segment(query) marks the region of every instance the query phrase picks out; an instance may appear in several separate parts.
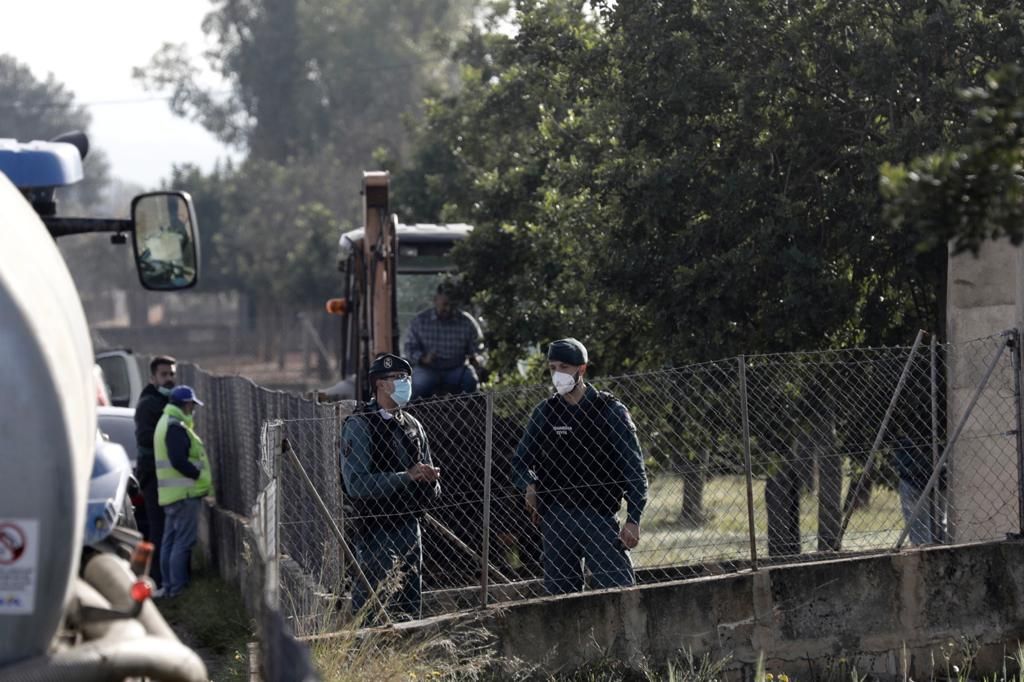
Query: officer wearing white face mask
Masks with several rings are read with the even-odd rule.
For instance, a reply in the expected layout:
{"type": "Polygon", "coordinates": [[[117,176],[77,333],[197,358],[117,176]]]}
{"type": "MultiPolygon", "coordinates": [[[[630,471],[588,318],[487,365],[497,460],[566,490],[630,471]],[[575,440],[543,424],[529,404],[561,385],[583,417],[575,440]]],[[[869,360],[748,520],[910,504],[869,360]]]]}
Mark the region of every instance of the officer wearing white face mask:
{"type": "MultiPolygon", "coordinates": [[[[418,619],[421,611],[422,557],[420,518],[424,511],[440,493],[440,470],[433,466],[425,432],[419,421],[402,409],[411,397],[411,365],[404,359],[394,354],[382,354],[375,359],[368,372],[373,399],[346,420],[342,428],[341,464],[345,492],[355,511],[353,522],[355,527],[354,550],[360,566],[374,589],[392,573],[399,577],[396,589],[387,598],[385,607],[394,619],[418,619]]],[[[358,580],[353,588],[353,608],[358,612],[370,597],[358,580]]]]}
{"type": "Polygon", "coordinates": [[[525,494],[527,511],[543,533],[543,559],[546,591],[554,595],[584,589],[584,566],[590,573],[593,586],[599,588],[635,585],[635,577],[629,551],[639,544],[640,521],[647,499],[647,481],[636,429],[626,407],[610,393],[598,391],[584,381],[588,359],[587,350],[577,339],[567,338],[549,344],[548,364],[556,394],[537,405],[512,461],[515,483],[525,494]],[[627,503],[627,520],[620,529],[617,518],[624,497],[627,503]]]}

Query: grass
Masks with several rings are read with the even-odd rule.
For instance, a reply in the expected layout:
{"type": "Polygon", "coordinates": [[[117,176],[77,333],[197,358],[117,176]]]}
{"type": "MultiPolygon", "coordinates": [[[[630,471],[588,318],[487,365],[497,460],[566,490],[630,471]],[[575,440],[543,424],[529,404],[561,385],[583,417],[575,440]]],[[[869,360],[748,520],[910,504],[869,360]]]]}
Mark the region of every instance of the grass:
{"type": "MultiPolygon", "coordinates": [[[[457,638],[435,635],[433,641],[403,642],[381,631],[360,639],[351,631],[345,637],[313,643],[313,653],[326,682],[352,682],[365,680],[540,680],[551,682],[722,682],[726,680],[751,679],[755,682],[861,682],[880,679],[857,671],[854,656],[829,660],[815,672],[799,678],[796,672],[768,668],[763,651],[750,678],[742,675],[729,656],[716,660],[708,653],[698,656],[686,648],[662,666],[631,666],[614,659],[602,659],[581,669],[552,675],[518,662],[504,662],[489,652],[475,655],[455,652],[460,645],[457,638]]],[[[1003,657],[1000,671],[980,672],[974,664],[978,649],[971,639],[963,638],[942,644],[932,656],[930,670],[919,670],[916,677],[911,676],[907,664],[908,656],[905,645],[899,656],[900,672],[887,674],[881,678],[909,682],[1024,682],[1024,644],[1003,657]]]]}
{"type": "Polygon", "coordinates": [[[497,657],[492,635],[479,628],[459,627],[442,634],[436,632],[422,636],[400,635],[386,628],[359,631],[354,625],[328,637],[310,641],[310,649],[314,663],[324,682],[362,682],[366,680],[486,680],[523,679],[531,667],[497,657]]]}
{"type": "Polygon", "coordinates": [[[189,586],[183,594],[173,599],[158,600],[157,605],[161,613],[185,644],[194,649],[205,660],[211,682],[243,682],[249,680],[247,643],[256,639],[252,622],[236,589],[222,580],[212,570],[201,568],[194,572],[189,586]]]}
{"type": "MultiPolygon", "coordinates": [[[[653,479],[650,486],[648,504],[644,517],[641,544],[632,554],[637,567],[671,566],[718,560],[746,560],[750,558],[746,482],[743,476],[718,476],[707,481],[704,493],[704,508],[709,518],[705,524],[696,528],[683,523],[678,517],[683,491],[683,480],[676,476],[662,474],[653,479]]],[[[902,530],[903,522],[898,494],[890,489],[879,487],[873,492],[870,504],[854,512],[844,539],[843,548],[849,550],[881,549],[894,546],[902,530]]],[[[817,496],[810,494],[801,498],[801,535],[803,552],[817,551],[817,496]]],[[[767,515],[764,499],[765,480],[754,480],[753,485],[755,531],[759,556],[767,556],[767,515]]]]}
{"type": "Polygon", "coordinates": [[[674,658],[657,667],[646,664],[632,665],[613,659],[603,659],[575,670],[549,674],[535,666],[496,658],[485,636],[474,635],[468,640],[455,636],[435,634],[429,639],[412,642],[382,631],[360,634],[353,630],[329,640],[320,640],[311,646],[324,682],[355,682],[365,680],[535,680],[549,682],[719,682],[738,679],[750,679],[754,682],[862,682],[880,679],[910,682],[1024,682],[1024,645],[1004,656],[1001,669],[985,673],[975,667],[978,646],[967,637],[941,645],[931,658],[929,670],[919,670],[916,677],[910,674],[906,647],[899,653],[900,671],[878,677],[858,672],[854,657],[830,659],[813,672],[804,673],[768,668],[763,652],[749,678],[727,656],[716,660],[708,654],[698,656],[685,648],[674,658]]]}

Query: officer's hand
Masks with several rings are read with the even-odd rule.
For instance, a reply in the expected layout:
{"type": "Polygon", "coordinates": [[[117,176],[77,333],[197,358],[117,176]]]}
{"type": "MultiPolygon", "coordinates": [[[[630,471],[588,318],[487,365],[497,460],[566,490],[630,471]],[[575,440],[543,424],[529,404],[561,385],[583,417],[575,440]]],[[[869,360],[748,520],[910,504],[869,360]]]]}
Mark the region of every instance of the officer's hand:
{"type": "Polygon", "coordinates": [[[422,355],[419,361],[419,365],[428,366],[432,365],[436,357],[435,352],[431,351],[422,355]]]}
{"type": "Polygon", "coordinates": [[[628,549],[632,549],[636,547],[639,541],[640,533],[639,525],[633,522],[626,522],[620,531],[619,538],[623,545],[628,549]]]}
{"type": "Polygon", "coordinates": [[[538,501],[536,487],[534,483],[527,486],[525,497],[526,508],[530,515],[533,524],[539,526],[541,521],[541,517],[538,508],[538,501]]]}
{"type": "Polygon", "coordinates": [[[440,469],[422,462],[418,462],[411,467],[406,472],[412,481],[423,482],[436,482],[440,477],[440,469]]]}

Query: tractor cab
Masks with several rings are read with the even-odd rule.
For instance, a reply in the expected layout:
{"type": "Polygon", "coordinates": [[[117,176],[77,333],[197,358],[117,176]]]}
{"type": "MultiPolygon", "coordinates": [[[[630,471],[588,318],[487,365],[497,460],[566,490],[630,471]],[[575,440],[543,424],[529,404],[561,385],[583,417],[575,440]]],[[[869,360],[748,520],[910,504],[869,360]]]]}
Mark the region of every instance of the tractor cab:
{"type": "Polygon", "coordinates": [[[387,232],[394,235],[394,245],[391,250],[371,245],[369,264],[367,268],[366,227],[352,230],[341,235],[339,247],[339,269],[343,275],[344,298],[334,299],[328,303],[328,311],[342,315],[342,325],[338,364],[341,369],[342,381],[326,393],[332,398],[366,398],[356,387],[361,361],[373,354],[374,340],[368,332],[376,315],[371,305],[375,270],[388,268],[388,261],[393,262],[393,277],[383,279],[383,296],[377,296],[390,311],[387,339],[391,351],[402,354],[410,323],[416,314],[431,306],[438,285],[456,269],[451,253],[453,247],[474,229],[468,224],[401,224],[393,215],[387,232]]]}

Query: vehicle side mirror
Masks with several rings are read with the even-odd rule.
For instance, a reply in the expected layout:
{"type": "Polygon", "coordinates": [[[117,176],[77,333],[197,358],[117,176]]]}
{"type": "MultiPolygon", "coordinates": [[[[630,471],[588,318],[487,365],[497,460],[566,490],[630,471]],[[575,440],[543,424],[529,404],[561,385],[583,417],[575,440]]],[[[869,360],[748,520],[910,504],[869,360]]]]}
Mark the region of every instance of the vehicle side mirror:
{"type": "Polygon", "coordinates": [[[187,193],[173,191],[169,192],[156,192],[139,195],[133,199],[131,207],[134,256],[141,283],[146,289],[167,291],[187,288],[195,285],[198,279],[198,228],[191,199],[187,193]]]}

